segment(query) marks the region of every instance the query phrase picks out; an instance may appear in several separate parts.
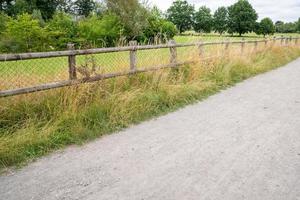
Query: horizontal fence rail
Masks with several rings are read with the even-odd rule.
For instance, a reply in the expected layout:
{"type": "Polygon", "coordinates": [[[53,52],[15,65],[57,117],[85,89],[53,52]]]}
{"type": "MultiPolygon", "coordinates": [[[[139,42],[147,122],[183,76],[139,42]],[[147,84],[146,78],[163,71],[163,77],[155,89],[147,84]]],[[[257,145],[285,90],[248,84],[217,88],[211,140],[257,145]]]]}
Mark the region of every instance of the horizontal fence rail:
{"type": "MultiPolygon", "coordinates": [[[[62,79],[66,79],[53,82],[48,82],[44,84],[38,84],[28,87],[24,87],[21,82],[13,86],[18,88],[9,89],[5,89],[10,86],[5,86],[3,90],[0,86],[0,97],[4,97],[35,92],[68,86],[76,85],[84,83],[88,83],[115,77],[135,74],[144,72],[153,71],[165,68],[169,68],[181,66],[188,64],[197,63],[200,59],[195,59],[179,60],[180,54],[184,54],[185,49],[179,52],[180,48],[186,48],[193,47],[192,52],[198,54],[198,58],[203,58],[204,60],[205,47],[210,46],[215,46],[220,45],[225,47],[222,51],[227,52],[230,45],[240,45],[240,54],[244,54],[246,44],[254,44],[255,51],[260,43],[266,47],[269,44],[273,44],[280,40],[279,45],[285,46],[291,44],[297,45],[299,38],[297,37],[275,37],[271,39],[255,40],[228,41],[216,42],[198,42],[177,44],[175,41],[171,41],[167,44],[138,46],[136,41],[130,41],[129,46],[123,47],[104,48],[81,50],[75,50],[74,45],[68,44],[68,51],[62,51],[45,52],[33,53],[9,54],[0,54],[0,74],[0,78],[6,76],[5,74],[1,76],[1,72],[6,72],[1,67],[10,70],[9,65],[10,63],[15,62],[16,66],[14,66],[18,71],[18,64],[27,60],[34,62],[34,60],[43,59],[39,61],[47,65],[50,58],[62,58],[66,57],[66,64],[63,59],[59,65],[67,65],[64,72],[67,72],[68,76],[64,75],[62,79]],[[82,61],[83,58],[77,59],[81,56],[95,55],[94,54],[100,55],[105,54],[110,54],[105,60],[115,59],[124,59],[119,61],[120,63],[124,62],[128,67],[124,70],[119,69],[115,72],[109,73],[96,73],[96,69],[97,67],[93,59],[96,59],[91,57],[91,67],[86,64],[78,64],[78,61],[82,61]],[[147,57],[148,52],[162,49],[169,49],[168,52],[162,51],[157,53],[165,57],[165,53],[168,53],[169,59],[167,63],[157,63],[146,67],[138,66],[138,61],[139,53],[145,53],[144,57],[147,57]],[[129,56],[123,55],[123,54],[118,58],[112,53],[121,53],[123,52],[129,52],[129,56]],[[94,74],[90,74],[92,70],[94,74]]],[[[15,73],[22,78],[22,74],[14,71],[13,73],[15,73]]],[[[27,72],[23,72],[30,75],[30,66],[27,72]]],[[[49,75],[43,71],[44,77],[49,75]]],[[[41,66],[40,68],[35,70],[43,70],[41,66]]],[[[147,59],[151,61],[151,57],[147,59]]],[[[145,62],[149,62],[145,58],[145,62]]],[[[30,63],[26,63],[26,65],[30,65],[30,63]]],[[[4,84],[5,80],[1,80],[4,84]]],[[[23,67],[22,63],[20,66],[23,67]]]]}

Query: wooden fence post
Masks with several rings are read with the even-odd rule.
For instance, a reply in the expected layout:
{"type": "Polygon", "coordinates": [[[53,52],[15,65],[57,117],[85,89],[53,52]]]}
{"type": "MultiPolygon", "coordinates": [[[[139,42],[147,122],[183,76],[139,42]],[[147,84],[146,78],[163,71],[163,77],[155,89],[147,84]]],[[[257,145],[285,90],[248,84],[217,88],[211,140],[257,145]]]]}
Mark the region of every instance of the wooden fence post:
{"type": "Polygon", "coordinates": [[[199,42],[198,46],[199,56],[200,61],[202,57],[204,52],[203,46],[202,42],[199,42]]]}
{"type": "Polygon", "coordinates": [[[229,56],[229,47],[230,43],[229,39],[226,40],[225,49],[225,53],[223,53],[227,56],[229,56]]]}
{"type": "Polygon", "coordinates": [[[276,46],[277,39],[275,35],[273,38],[273,46],[276,46]]]}
{"type": "Polygon", "coordinates": [[[136,55],[137,49],[136,51],[137,41],[131,41],[130,40],[129,45],[133,47],[133,50],[130,50],[130,71],[134,71],[133,72],[137,69],[137,60],[136,55]]]}
{"type": "Polygon", "coordinates": [[[177,63],[177,51],[176,47],[175,47],[171,45],[176,45],[176,42],[174,40],[170,40],[169,43],[170,46],[171,44],[170,49],[170,61],[171,65],[175,65],[173,66],[175,67],[177,63]]]}
{"type": "Polygon", "coordinates": [[[276,36],[272,37],[272,39],[270,39],[271,43],[271,47],[274,47],[276,42],[276,37],[274,37],[276,36]]]}
{"type": "Polygon", "coordinates": [[[265,44],[265,49],[267,47],[268,41],[266,38],[264,42],[265,44]]]}
{"type": "MultiPolygon", "coordinates": [[[[68,60],[69,74],[69,78],[70,80],[74,80],[77,79],[76,64],[76,58],[75,54],[68,56],[68,60]]],[[[75,50],[75,45],[72,43],[68,43],[67,46],[68,50],[75,50]]]]}
{"type": "Polygon", "coordinates": [[[254,50],[256,53],[258,45],[258,41],[256,40],[254,44],[254,50]]]}
{"type": "Polygon", "coordinates": [[[284,39],[282,34],[281,37],[281,47],[283,45],[284,39]]]}
{"type": "Polygon", "coordinates": [[[241,54],[244,54],[245,42],[245,38],[242,39],[241,48],[241,54]]]}

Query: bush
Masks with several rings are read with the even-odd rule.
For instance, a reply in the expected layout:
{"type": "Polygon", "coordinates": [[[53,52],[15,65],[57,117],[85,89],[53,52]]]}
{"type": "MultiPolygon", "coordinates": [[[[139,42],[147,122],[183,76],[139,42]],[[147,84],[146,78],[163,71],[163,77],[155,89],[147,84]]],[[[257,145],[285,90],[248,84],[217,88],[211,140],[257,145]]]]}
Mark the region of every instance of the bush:
{"type": "Polygon", "coordinates": [[[66,44],[70,42],[74,43],[76,41],[77,31],[77,25],[70,15],[67,14],[62,12],[57,12],[53,17],[48,23],[48,24],[46,28],[49,33],[49,35],[51,39],[50,45],[55,48],[58,49],[64,49],[66,48],[66,44]]]}
{"type": "Polygon", "coordinates": [[[111,45],[115,45],[116,42],[119,38],[122,33],[122,27],[119,19],[117,16],[108,14],[110,15],[104,15],[102,19],[96,16],[92,16],[79,21],[78,28],[79,41],[83,44],[88,46],[95,47],[101,46],[106,47],[111,45]]]}
{"type": "Polygon", "coordinates": [[[158,18],[154,16],[153,16],[148,19],[148,25],[144,31],[144,33],[143,35],[145,40],[149,42],[164,42],[168,40],[173,38],[176,34],[178,32],[176,27],[173,23],[163,19],[158,18]]]}
{"type": "Polygon", "coordinates": [[[5,14],[0,12],[0,35],[6,30],[6,26],[7,22],[11,19],[10,18],[9,16],[5,14]]]}
{"type": "Polygon", "coordinates": [[[23,14],[14,19],[10,19],[6,24],[6,30],[2,34],[1,45],[0,49],[5,52],[16,52],[37,51],[42,51],[46,49],[46,43],[47,35],[43,28],[39,27],[39,21],[32,18],[32,16],[28,14],[23,14]]]}
{"type": "Polygon", "coordinates": [[[161,25],[162,33],[169,39],[174,37],[178,32],[177,28],[176,27],[173,23],[166,20],[163,20],[161,25]]]}

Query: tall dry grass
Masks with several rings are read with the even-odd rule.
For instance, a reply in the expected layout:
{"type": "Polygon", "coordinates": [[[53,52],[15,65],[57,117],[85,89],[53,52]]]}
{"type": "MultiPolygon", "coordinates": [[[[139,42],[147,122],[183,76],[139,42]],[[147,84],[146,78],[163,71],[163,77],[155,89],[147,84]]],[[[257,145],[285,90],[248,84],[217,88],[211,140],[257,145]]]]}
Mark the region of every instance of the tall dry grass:
{"type": "Polygon", "coordinates": [[[139,122],[173,111],[180,107],[203,99],[223,89],[247,78],[270,70],[283,65],[300,56],[300,48],[295,46],[283,47],[276,45],[270,45],[266,48],[261,46],[255,50],[249,46],[241,56],[240,45],[225,53],[217,48],[211,49],[211,53],[203,59],[195,52],[188,54],[195,60],[199,60],[197,64],[178,68],[161,70],[154,72],[116,78],[95,83],[82,85],[25,95],[0,99],[0,164],[1,168],[22,164],[53,151],[71,144],[82,144],[99,136],[117,131],[139,122]]]}

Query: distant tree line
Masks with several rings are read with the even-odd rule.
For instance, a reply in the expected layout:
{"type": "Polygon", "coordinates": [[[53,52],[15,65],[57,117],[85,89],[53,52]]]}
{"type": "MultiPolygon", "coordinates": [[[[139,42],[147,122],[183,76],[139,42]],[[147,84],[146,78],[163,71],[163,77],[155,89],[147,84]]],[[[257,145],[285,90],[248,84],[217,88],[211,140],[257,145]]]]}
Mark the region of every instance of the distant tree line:
{"type": "Polygon", "coordinates": [[[300,32],[300,17],[297,22],[292,22],[286,23],[282,21],[277,21],[275,24],[275,28],[277,33],[291,33],[300,32]]]}
{"type": "Polygon", "coordinates": [[[284,33],[288,33],[300,31],[300,18],[298,22],[290,23],[286,23],[279,21],[274,24],[270,18],[266,18],[258,22],[258,16],[255,10],[247,0],[239,0],[234,4],[228,7],[220,7],[213,14],[208,7],[202,6],[197,10],[185,0],[175,0],[166,13],[162,13],[158,8],[150,6],[138,0],[104,0],[100,1],[92,0],[0,0],[0,52],[19,52],[61,50],[66,48],[67,43],[71,42],[76,44],[77,48],[100,47],[112,46],[125,43],[131,40],[136,40],[141,43],[149,43],[164,42],[175,36],[178,32],[182,33],[189,30],[193,30],[197,32],[209,33],[213,31],[221,34],[228,33],[241,35],[250,32],[254,32],[260,35],[269,35],[275,32],[284,33]]]}
{"type": "Polygon", "coordinates": [[[286,23],[279,21],[274,24],[270,18],[265,18],[258,22],[257,21],[258,17],[257,13],[250,3],[246,0],[239,0],[234,4],[228,7],[220,7],[212,14],[210,9],[204,5],[197,10],[195,10],[194,6],[190,4],[185,0],[175,0],[172,5],[167,11],[167,19],[174,23],[177,27],[180,33],[187,31],[192,29],[197,32],[210,33],[212,30],[220,34],[227,33],[234,34],[232,33],[237,33],[240,35],[251,32],[254,32],[260,35],[271,35],[276,32],[283,33],[300,32],[300,17],[298,22],[292,23],[286,23]]]}

